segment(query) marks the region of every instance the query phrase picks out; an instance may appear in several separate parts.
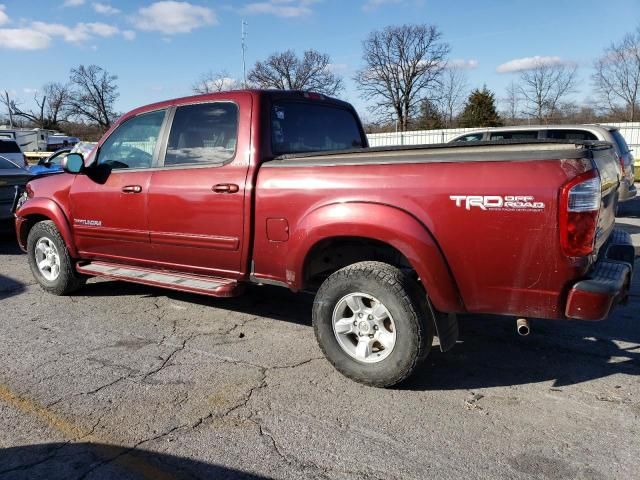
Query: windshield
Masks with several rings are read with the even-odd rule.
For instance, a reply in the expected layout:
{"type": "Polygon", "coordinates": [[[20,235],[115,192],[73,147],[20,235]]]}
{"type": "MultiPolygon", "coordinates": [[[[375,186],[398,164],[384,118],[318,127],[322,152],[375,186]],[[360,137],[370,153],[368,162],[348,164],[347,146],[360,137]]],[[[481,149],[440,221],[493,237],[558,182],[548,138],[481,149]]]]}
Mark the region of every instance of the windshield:
{"type": "Polygon", "coordinates": [[[273,105],[271,113],[272,149],[274,154],[279,155],[289,153],[297,153],[357,148],[363,147],[363,140],[357,119],[351,111],[337,106],[314,104],[307,102],[280,102],[273,105]]]}
{"type": "Polygon", "coordinates": [[[620,130],[612,130],[611,133],[622,155],[629,153],[630,151],[625,139],[619,131],[620,130]]]}
{"type": "Polygon", "coordinates": [[[9,160],[3,157],[0,157],[0,169],[12,169],[21,168],[9,160]]]}

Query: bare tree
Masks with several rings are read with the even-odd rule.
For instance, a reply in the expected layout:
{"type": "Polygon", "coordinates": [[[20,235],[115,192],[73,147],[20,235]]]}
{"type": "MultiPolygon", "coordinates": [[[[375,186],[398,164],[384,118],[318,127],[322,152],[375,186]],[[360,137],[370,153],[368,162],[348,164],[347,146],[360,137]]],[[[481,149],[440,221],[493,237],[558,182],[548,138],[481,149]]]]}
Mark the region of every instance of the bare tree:
{"type": "Polygon", "coordinates": [[[406,130],[410,120],[417,112],[430,90],[440,86],[440,77],[446,65],[445,61],[450,49],[448,44],[441,42],[442,35],[436,26],[422,25],[387,26],[383,31],[373,31],[363,43],[363,59],[366,66],[356,73],[355,80],[360,87],[363,98],[372,99],[375,103],[369,108],[388,120],[395,117],[401,130],[406,130]]]}
{"type": "Polygon", "coordinates": [[[10,121],[13,122],[13,117],[17,117],[22,118],[39,128],[52,129],[58,128],[61,121],[65,121],[68,116],[69,86],[60,83],[52,82],[44,85],[42,89],[34,93],[34,102],[37,108],[33,109],[22,109],[16,101],[10,99],[6,90],[2,101],[10,115],[10,121]]]}
{"type": "Polygon", "coordinates": [[[611,112],[621,111],[620,104],[625,112],[625,120],[634,122],[638,116],[640,97],[640,26],[635,33],[626,35],[620,43],[614,43],[606,49],[604,55],[595,61],[594,66],[595,72],[592,78],[596,89],[600,96],[607,104],[611,112]]]}
{"type": "Polygon", "coordinates": [[[286,90],[310,90],[329,95],[334,95],[343,88],[342,79],[331,70],[331,64],[329,55],[320,53],[314,50],[305,51],[302,58],[298,58],[293,50],[273,54],[264,61],[258,61],[248,74],[249,82],[261,88],[272,88],[286,90]]]}
{"type": "Polygon", "coordinates": [[[506,92],[506,97],[502,100],[505,106],[504,117],[509,118],[509,123],[514,124],[517,120],[520,113],[520,103],[522,99],[520,92],[519,86],[513,81],[508,85],[506,92]]]}
{"type": "Polygon", "coordinates": [[[561,64],[552,64],[540,60],[531,68],[521,72],[519,91],[527,105],[525,113],[540,122],[547,123],[554,117],[562,100],[575,91],[575,86],[577,79],[577,67],[561,64]]]}
{"type": "Polygon", "coordinates": [[[440,85],[436,91],[437,98],[435,102],[440,110],[442,118],[444,121],[445,128],[452,128],[454,117],[459,113],[463,106],[468,94],[468,83],[467,76],[464,70],[458,67],[452,66],[446,68],[442,74],[440,85]]]}
{"type": "Polygon", "coordinates": [[[106,70],[96,65],[80,66],[71,70],[70,79],[72,90],[69,103],[71,113],[99,125],[103,129],[108,129],[116,116],[115,109],[115,102],[119,95],[116,82],[117,76],[109,74],[106,70]]]}
{"type": "Polygon", "coordinates": [[[197,94],[205,94],[238,89],[240,86],[239,82],[231,77],[225,70],[218,72],[208,72],[202,75],[196,83],[192,85],[193,92],[197,94]]]}

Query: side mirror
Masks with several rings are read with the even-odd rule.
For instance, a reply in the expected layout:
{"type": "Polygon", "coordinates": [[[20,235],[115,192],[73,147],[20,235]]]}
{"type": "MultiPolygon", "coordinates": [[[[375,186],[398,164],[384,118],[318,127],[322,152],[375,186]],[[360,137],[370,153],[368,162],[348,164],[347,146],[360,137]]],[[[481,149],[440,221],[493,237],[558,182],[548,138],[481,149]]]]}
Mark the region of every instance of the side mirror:
{"type": "Polygon", "coordinates": [[[82,155],[78,153],[70,153],[63,158],[61,164],[64,171],[68,173],[77,174],[82,172],[84,168],[84,160],[82,155]]]}

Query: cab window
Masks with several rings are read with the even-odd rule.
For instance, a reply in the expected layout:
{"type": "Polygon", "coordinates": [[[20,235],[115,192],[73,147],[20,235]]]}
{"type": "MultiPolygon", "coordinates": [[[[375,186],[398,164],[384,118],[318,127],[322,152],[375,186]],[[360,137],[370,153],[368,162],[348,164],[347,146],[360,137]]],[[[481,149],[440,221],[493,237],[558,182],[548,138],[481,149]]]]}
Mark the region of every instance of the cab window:
{"type": "Polygon", "coordinates": [[[182,106],[177,108],[170,133],[164,162],[164,166],[210,164],[223,164],[235,157],[238,129],[238,108],[236,104],[228,102],[216,102],[182,106]]]}
{"type": "Polygon", "coordinates": [[[124,122],[112,133],[102,145],[98,153],[98,164],[104,164],[114,169],[137,168],[148,168],[152,166],[154,153],[165,114],[164,109],[136,116],[124,122]]]}

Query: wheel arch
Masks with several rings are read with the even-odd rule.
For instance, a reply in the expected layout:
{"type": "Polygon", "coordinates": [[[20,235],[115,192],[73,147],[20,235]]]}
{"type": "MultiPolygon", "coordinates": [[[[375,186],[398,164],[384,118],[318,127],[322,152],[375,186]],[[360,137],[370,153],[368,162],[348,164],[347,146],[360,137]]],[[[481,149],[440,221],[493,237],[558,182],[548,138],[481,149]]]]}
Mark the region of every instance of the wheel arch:
{"type": "Polygon", "coordinates": [[[60,206],[53,200],[45,198],[32,198],[20,208],[16,225],[16,233],[20,247],[24,250],[26,249],[27,239],[30,231],[37,222],[49,220],[53,222],[64,240],[71,257],[77,257],[78,255],[73,238],[70,225],[67,217],[60,206]]]}
{"type": "MultiPolygon", "coordinates": [[[[308,283],[313,277],[311,273],[317,260],[318,252],[329,251],[332,246],[344,246],[345,242],[369,242],[368,247],[377,246],[383,258],[370,258],[361,255],[354,258],[355,261],[372,260],[385,260],[384,256],[397,252],[396,258],[400,263],[394,265],[402,267],[404,261],[415,271],[436,309],[445,312],[463,312],[464,308],[455,280],[441,251],[431,232],[417,219],[407,212],[396,207],[377,203],[351,202],[326,205],[314,210],[301,219],[291,233],[291,242],[293,246],[287,261],[287,281],[294,287],[304,289],[314,285],[308,283]]],[[[338,262],[334,266],[340,268],[345,265],[338,262]]]]}

